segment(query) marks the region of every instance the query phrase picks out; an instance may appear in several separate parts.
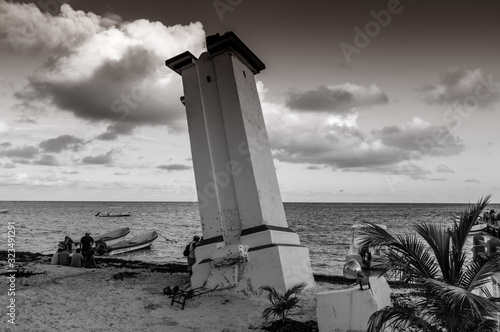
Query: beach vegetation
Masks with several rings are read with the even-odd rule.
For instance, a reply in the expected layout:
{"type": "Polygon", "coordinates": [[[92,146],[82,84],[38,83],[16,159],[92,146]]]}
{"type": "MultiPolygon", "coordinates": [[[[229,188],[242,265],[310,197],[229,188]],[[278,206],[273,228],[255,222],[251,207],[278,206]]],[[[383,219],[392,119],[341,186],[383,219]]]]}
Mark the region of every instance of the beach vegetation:
{"type": "Polygon", "coordinates": [[[306,286],[304,282],[296,284],[295,285],[286,290],[283,294],[274,288],[268,285],[260,287],[259,289],[261,293],[267,292],[267,298],[271,305],[271,306],[265,309],[262,314],[262,318],[266,321],[273,317],[278,318],[284,323],[286,320],[287,316],[292,309],[300,307],[298,303],[300,300],[299,296],[306,286]]]}
{"type": "Polygon", "coordinates": [[[380,273],[398,277],[400,283],[412,291],[412,298],[393,299],[393,306],[384,308],[370,316],[367,332],[385,331],[388,327],[395,331],[438,331],[455,332],[478,331],[497,331],[497,318],[500,308],[500,298],[493,297],[486,285],[490,282],[493,274],[500,271],[500,254],[478,256],[474,261],[468,254],[466,245],[470,230],[484,209],[490,203],[491,195],[480,198],[476,204],[471,204],[460,214],[460,218],[452,222],[422,222],[414,226],[415,233],[394,236],[372,222],[363,222],[368,226],[362,232],[362,245],[389,248],[383,255],[388,267],[380,273]]]}

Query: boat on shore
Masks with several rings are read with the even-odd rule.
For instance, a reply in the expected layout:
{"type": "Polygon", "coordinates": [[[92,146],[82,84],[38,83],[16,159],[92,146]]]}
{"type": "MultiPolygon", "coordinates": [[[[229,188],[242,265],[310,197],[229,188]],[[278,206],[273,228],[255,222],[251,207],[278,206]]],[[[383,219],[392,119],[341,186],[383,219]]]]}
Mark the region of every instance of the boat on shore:
{"type": "Polygon", "coordinates": [[[129,227],[125,227],[123,228],[115,229],[115,230],[102,234],[98,235],[94,237],[93,238],[95,242],[102,240],[102,241],[106,242],[107,246],[118,242],[122,240],[126,235],[130,233],[130,229],[129,227]]]}
{"type": "Polygon", "coordinates": [[[6,213],[9,211],[6,209],[0,209],[0,213],[6,213]]]}
{"type": "Polygon", "coordinates": [[[121,241],[111,245],[109,245],[104,255],[108,255],[110,256],[133,251],[150,247],[159,235],[155,230],[149,232],[138,235],[130,239],[121,241]]]}
{"type": "Polygon", "coordinates": [[[131,216],[131,213],[129,212],[123,212],[121,207],[110,207],[108,212],[105,213],[97,212],[96,217],[127,217],[131,216]]]}

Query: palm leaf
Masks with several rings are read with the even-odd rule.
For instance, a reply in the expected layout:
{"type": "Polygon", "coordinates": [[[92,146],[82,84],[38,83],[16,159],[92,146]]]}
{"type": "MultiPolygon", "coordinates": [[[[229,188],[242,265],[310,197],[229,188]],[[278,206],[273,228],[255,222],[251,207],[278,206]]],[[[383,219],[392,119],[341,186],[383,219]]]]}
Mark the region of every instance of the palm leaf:
{"type": "Polygon", "coordinates": [[[372,314],[369,319],[367,328],[367,332],[376,332],[389,330],[396,331],[407,331],[409,327],[417,327],[424,331],[432,332],[440,330],[434,325],[425,320],[421,315],[418,315],[419,310],[415,306],[403,303],[395,299],[392,307],[386,307],[372,314]]]}
{"type": "Polygon", "coordinates": [[[416,231],[424,240],[432,250],[439,266],[444,280],[451,281],[452,277],[450,273],[450,235],[444,223],[436,223],[432,224],[424,222],[415,226],[416,231]]]}
{"type": "Polygon", "coordinates": [[[495,255],[495,256],[484,258],[480,258],[474,262],[470,263],[461,276],[459,283],[460,286],[469,291],[471,291],[484,285],[491,281],[491,276],[495,273],[500,271],[500,255],[495,255]]]}
{"type": "Polygon", "coordinates": [[[497,304],[481,296],[474,294],[463,288],[455,286],[433,279],[426,279],[424,283],[427,288],[432,299],[438,299],[444,303],[446,303],[450,312],[461,312],[461,309],[469,310],[473,317],[492,317],[500,308],[497,304]]]}

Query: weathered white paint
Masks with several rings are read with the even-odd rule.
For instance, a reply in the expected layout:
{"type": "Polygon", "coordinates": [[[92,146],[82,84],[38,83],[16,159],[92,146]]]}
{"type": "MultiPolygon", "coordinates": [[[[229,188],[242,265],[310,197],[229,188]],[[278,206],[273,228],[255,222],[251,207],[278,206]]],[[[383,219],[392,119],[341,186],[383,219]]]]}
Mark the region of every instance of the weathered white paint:
{"type": "Polygon", "coordinates": [[[383,277],[369,277],[371,289],[360,290],[359,285],[349,289],[324,292],[316,294],[317,298],[317,311],[318,327],[320,332],[357,332],[366,331],[369,317],[375,312],[387,306],[392,306],[390,296],[391,290],[385,278],[383,277]]]}
{"type": "Polygon", "coordinates": [[[232,287],[236,290],[250,294],[263,285],[272,285],[283,291],[298,282],[305,282],[310,286],[314,285],[308,249],[301,245],[298,235],[288,229],[254,76],[264,67],[248,48],[232,34],[226,34],[213,44],[207,37],[207,51],[197,59],[189,53],[184,53],[167,61],[167,65],[182,76],[185,96],[185,101],[204,240],[208,241],[195,250],[197,262],[193,268],[192,287],[218,284],[222,287],[232,287]],[[235,262],[234,255],[239,244],[248,246],[248,263],[243,260],[236,264],[227,266],[226,262],[235,262]],[[227,42],[224,47],[211,47],[221,40],[227,42]]]}

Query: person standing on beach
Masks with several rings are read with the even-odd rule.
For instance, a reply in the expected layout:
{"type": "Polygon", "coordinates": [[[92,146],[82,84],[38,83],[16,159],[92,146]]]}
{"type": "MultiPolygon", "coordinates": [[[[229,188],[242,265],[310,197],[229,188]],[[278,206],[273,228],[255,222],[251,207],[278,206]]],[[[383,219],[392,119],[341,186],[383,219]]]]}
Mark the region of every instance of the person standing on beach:
{"type": "Polygon", "coordinates": [[[189,253],[187,257],[187,265],[188,263],[187,270],[189,271],[189,275],[191,278],[192,274],[192,267],[196,261],[195,253],[195,249],[197,245],[200,240],[200,237],[197,235],[195,235],[189,245],[189,253]]]}
{"type": "Polygon", "coordinates": [[[81,245],[81,250],[83,258],[84,257],[86,257],[88,252],[89,252],[92,250],[92,246],[94,243],[94,239],[91,237],[89,232],[87,232],[84,237],[82,237],[80,241],[81,245]]]}

